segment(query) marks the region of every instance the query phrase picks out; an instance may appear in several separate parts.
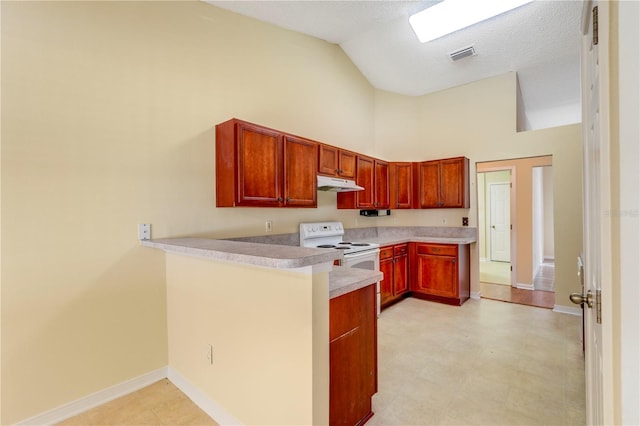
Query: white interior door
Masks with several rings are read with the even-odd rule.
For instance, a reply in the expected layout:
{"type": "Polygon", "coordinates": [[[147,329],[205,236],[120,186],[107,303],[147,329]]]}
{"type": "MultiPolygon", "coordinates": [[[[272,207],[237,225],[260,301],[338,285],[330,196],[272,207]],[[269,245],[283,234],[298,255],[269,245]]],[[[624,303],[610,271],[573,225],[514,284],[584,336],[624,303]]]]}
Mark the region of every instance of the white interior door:
{"type": "Polygon", "coordinates": [[[583,296],[591,294],[593,298],[593,307],[583,304],[585,349],[585,371],[587,399],[587,425],[613,424],[612,381],[613,375],[611,349],[611,319],[610,308],[611,247],[609,126],[609,68],[608,61],[609,25],[609,2],[585,1],[583,17],[582,63],[583,142],[583,180],[584,184],[583,203],[584,233],[583,239],[584,261],[584,285],[583,296]],[[603,310],[603,322],[599,318],[596,299],[601,299],[603,310]],[[597,36],[594,37],[594,20],[596,18],[597,36]]]}
{"type": "Polygon", "coordinates": [[[494,261],[510,262],[510,183],[495,183],[490,185],[490,259],[494,261]]]}

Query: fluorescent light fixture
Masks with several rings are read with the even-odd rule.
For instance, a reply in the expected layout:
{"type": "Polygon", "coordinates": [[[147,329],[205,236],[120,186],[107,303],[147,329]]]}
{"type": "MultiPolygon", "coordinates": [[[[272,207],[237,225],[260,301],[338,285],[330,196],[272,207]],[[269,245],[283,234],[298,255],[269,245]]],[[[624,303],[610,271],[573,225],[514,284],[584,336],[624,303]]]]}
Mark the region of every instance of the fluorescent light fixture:
{"type": "Polygon", "coordinates": [[[534,0],[489,0],[485,1],[473,0],[445,0],[435,5],[409,17],[409,22],[421,43],[427,42],[501,14],[530,2],[534,0]]]}

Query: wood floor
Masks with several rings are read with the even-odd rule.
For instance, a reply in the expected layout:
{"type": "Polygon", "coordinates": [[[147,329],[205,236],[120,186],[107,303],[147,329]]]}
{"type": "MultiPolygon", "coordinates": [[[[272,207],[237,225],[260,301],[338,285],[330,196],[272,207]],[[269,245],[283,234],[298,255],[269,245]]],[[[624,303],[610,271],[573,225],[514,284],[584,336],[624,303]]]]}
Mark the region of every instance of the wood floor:
{"type": "MultiPolygon", "coordinates": [[[[483,298],[537,307],[552,309],[555,304],[555,294],[554,290],[555,278],[555,266],[553,261],[545,261],[540,267],[533,281],[534,290],[525,290],[512,287],[502,283],[484,282],[480,282],[480,287],[481,297],[483,298]]],[[[486,263],[491,265],[491,262],[486,263]]]]}
{"type": "Polygon", "coordinates": [[[525,305],[552,309],[555,304],[555,292],[536,290],[525,290],[499,284],[486,283],[480,282],[481,297],[483,298],[525,305]]]}

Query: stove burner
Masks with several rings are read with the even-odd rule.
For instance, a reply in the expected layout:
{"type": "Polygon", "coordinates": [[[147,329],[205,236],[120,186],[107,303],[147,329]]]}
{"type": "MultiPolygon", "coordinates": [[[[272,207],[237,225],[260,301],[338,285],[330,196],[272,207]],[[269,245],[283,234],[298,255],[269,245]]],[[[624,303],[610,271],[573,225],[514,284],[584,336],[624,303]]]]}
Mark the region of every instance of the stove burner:
{"type": "Polygon", "coordinates": [[[323,245],[318,245],[317,248],[336,248],[336,246],[334,245],[329,244],[325,244],[323,245]]]}
{"type": "Polygon", "coordinates": [[[350,242],[343,241],[339,243],[337,244],[353,244],[350,242]]]}
{"type": "Polygon", "coordinates": [[[348,246],[336,246],[338,247],[333,247],[340,250],[347,250],[351,248],[348,246]]]}
{"type": "Polygon", "coordinates": [[[354,246],[368,246],[371,244],[367,243],[350,243],[354,246]]]}

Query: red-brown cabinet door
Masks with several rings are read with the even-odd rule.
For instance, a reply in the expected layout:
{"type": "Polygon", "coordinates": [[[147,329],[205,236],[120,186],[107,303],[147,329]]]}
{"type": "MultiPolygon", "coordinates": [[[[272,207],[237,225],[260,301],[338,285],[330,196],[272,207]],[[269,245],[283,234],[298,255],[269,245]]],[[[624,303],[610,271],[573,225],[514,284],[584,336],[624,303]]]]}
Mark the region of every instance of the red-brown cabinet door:
{"type": "Polygon", "coordinates": [[[398,296],[405,293],[409,290],[408,269],[408,254],[403,255],[399,256],[394,259],[394,295],[398,296]]]}
{"type": "Polygon", "coordinates": [[[457,262],[456,257],[427,255],[417,255],[417,264],[416,291],[432,295],[453,298],[458,297],[457,272],[457,262]]]}
{"type": "Polygon", "coordinates": [[[354,152],[342,150],[339,150],[338,155],[339,160],[338,163],[338,176],[349,179],[354,179],[356,175],[356,155],[354,152]]]}
{"type": "Polygon", "coordinates": [[[367,208],[374,209],[374,181],[375,177],[374,170],[374,159],[372,158],[361,156],[357,156],[357,165],[356,180],[357,184],[365,188],[365,189],[356,193],[356,208],[367,208]]]}
{"type": "Polygon", "coordinates": [[[388,209],[390,206],[389,181],[389,163],[375,159],[375,174],[374,181],[375,179],[374,188],[375,193],[374,200],[374,207],[377,209],[388,209]]]}
{"type": "Polygon", "coordinates": [[[464,207],[464,184],[463,180],[464,176],[464,158],[457,158],[453,159],[443,160],[440,163],[440,199],[442,207],[464,207]]]}
{"type": "Polygon", "coordinates": [[[426,162],[420,163],[419,168],[419,208],[435,208],[440,207],[439,184],[439,161],[430,161],[426,162]]]}
{"type": "Polygon", "coordinates": [[[237,131],[238,138],[237,149],[237,206],[278,206],[283,202],[282,175],[282,136],[278,132],[245,123],[239,123],[237,131]]]}
{"type": "Polygon", "coordinates": [[[413,172],[412,174],[413,167],[412,163],[405,162],[401,163],[391,163],[390,176],[390,190],[391,204],[390,208],[397,209],[408,209],[412,208],[412,199],[413,185],[412,180],[413,172]]]}
{"type": "Polygon", "coordinates": [[[287,135],[284,138],[284,205],[302,207],[317,207],[317,168],[318,144],[312,141],[287,135]]]}

